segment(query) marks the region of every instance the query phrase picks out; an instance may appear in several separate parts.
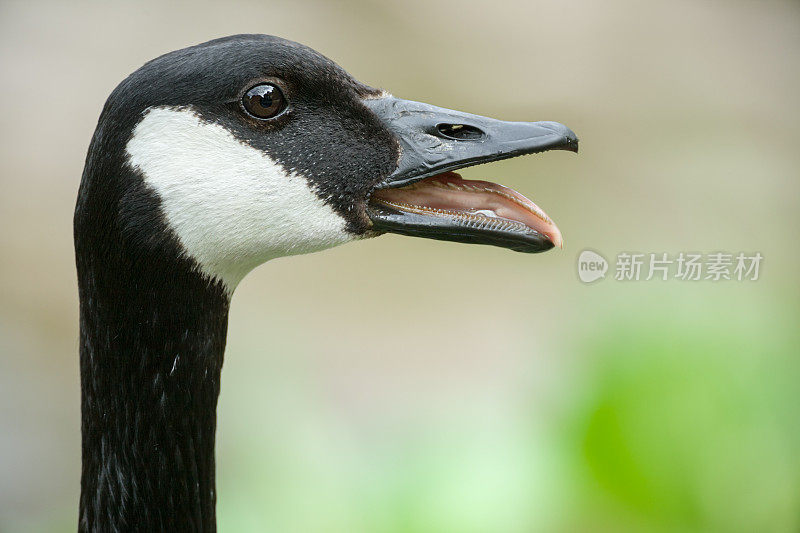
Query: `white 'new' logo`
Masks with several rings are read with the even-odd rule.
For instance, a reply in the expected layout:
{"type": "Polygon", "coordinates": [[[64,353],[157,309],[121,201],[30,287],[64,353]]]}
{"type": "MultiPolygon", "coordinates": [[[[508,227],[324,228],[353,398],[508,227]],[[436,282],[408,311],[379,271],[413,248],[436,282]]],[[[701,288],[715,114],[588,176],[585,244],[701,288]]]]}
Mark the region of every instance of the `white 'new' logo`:
{"type": "Polygon", "coordinates": [[[583,250],[578,257],[578,275],[581,281],[585,283],[590,283],[602,278],[604,278],[609,266],[607,260],[599,254],[590,250],[583,250]]]}

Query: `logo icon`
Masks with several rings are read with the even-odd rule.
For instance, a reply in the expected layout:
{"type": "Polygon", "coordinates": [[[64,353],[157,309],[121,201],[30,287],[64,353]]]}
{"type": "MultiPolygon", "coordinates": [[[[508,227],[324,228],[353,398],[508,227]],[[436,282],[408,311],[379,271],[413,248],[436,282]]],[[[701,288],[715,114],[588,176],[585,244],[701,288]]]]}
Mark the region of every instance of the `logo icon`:
{"type": "Polygon", "coordinates": [[[590,250],[585,250],[580,253],[577,266],[579,279],[585,283],[591,283],[604,278],[609,266],[607,261],[602,255],[590,250]]]}

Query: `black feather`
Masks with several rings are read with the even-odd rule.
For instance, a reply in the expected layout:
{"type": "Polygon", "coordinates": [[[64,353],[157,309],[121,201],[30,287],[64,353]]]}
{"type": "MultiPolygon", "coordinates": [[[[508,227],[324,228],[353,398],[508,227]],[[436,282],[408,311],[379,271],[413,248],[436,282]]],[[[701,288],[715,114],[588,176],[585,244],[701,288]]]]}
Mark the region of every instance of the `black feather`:
{"type": "Polygon", "coordinates": [[[305,46],[271,36],[240,34],[163,55],[134,72],[116,88],[105,104],[89,149],[75,211],[74,230],[80,301],[80,363],[82,390],[82,470],[79,531],[215,531],[214,437],[215,415],[226,336],[229,298],[222,284],[203,275],[167,225],[157,195],[146,187],[140,174],[126,163],[125,147],[144,111],[151,106],[189,106],[204,119],[221,124],[238,138],[263,151],[287,168],[308,177],[315,192],[347,220],[350,232],[363,233],[368,227],[363,208],[368,192],[395,168],[398,155],[397,142],[360,100],[379,93],[358,82],[331,61],[305,46]],[[238,106],[241,93],[263,79],[280,79],[291,108],[281,119],[266,124],[247,117],[238,106]]]}

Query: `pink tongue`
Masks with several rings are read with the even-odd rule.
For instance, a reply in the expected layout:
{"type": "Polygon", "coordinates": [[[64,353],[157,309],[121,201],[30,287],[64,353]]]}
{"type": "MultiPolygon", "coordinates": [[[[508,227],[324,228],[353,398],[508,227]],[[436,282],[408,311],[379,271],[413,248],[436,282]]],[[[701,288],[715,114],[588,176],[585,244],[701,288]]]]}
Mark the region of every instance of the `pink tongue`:
{"type": "Polygon", "coordinates": [[[475,213],[517,221],[546,236],[555,246],[563,247],[563,240],[560,231],[552,220],[533,202],[514,190],[495,183],[479,180],[465,180],[452,171],[427,178],[406,188],[398,189],[386,189],[376,192],[375,199],[419,207],[462,212],[475,213]]]}

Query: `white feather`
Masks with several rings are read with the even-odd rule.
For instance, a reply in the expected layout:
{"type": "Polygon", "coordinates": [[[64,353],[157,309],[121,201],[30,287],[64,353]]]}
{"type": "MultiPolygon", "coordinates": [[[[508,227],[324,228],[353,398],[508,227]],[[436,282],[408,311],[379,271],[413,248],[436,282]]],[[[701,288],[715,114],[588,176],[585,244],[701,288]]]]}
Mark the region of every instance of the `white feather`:
{"type": "Polygon", "coordinates": [[[126,147],[129,164],[141,172],[146,184],[159,195],[166,220],[189,255],[196,260],[206,275],[222,280],[231,293],[245,275],[256,266],[275,257],[313,252],[353,240],[356,236],[345,231],[346,221],[315,194],[304,176],[288,171],[263,152],[238,140],[225,127],[201,120],[190,108],[153,107],[145,112],[126,147]]]}

